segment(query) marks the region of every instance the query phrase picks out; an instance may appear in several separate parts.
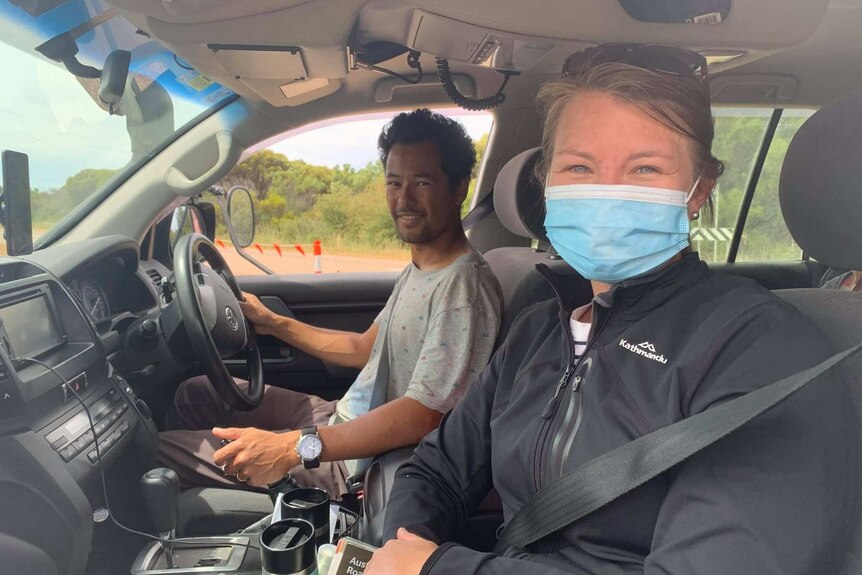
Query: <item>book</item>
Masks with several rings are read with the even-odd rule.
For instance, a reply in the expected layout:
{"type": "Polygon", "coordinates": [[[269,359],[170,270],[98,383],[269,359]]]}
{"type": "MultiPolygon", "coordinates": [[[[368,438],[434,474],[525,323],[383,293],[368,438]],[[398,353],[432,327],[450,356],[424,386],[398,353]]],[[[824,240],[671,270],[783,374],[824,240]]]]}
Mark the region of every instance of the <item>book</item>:
{"type": "Polygon", "coordinates": [[[374,552],[377,548],[355,539],[348,537],[343,537],[339,541],[327,575],[364,575],[366,567],[374,552]]]}

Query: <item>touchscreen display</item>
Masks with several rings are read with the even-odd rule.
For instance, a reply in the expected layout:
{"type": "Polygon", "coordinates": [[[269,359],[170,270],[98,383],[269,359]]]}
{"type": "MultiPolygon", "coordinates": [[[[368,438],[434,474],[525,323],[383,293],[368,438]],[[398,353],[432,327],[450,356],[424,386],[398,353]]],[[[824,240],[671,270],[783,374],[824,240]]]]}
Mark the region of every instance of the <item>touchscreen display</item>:
{"type": "Polygon", "coordinates": [[[11,348],[11,354],[15,359],[32,356],[45,351],[55,346],[62,341],[46,298],[43,294],[35,297],[21,301],[0,309],[0,317],[11,348]]]}

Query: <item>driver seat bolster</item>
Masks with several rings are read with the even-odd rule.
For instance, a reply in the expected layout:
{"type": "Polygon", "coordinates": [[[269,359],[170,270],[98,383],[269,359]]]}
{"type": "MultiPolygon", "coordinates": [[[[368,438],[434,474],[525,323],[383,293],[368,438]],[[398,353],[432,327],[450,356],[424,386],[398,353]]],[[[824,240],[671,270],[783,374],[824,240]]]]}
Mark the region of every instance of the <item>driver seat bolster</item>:
{"type": "Polygon", "coordinates": [[[262,493],[222,488],[191,488],[181,493],[178,500],[177,537],[193,537],[222,535],[232,533],[247,527],[272,512],[273,506],[268,495],[262,493]]]}

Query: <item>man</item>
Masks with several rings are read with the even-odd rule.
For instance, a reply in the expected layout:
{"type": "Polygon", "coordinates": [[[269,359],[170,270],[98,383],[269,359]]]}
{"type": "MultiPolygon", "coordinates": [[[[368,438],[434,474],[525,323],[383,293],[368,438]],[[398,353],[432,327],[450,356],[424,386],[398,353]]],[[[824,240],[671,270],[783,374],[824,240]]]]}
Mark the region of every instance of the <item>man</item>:
{"type": "Polygon", "coordinates": [[[163,463],[177,471],[185,485],[241,486],[241,481],[257,488],[276,482],[289,472],[301,486],[317,485],[337,497],[346,490],[348,477],[357,471],[357,461],[417,442],[438,425],[444,413],[451,409],[489,360],[500,324],[502,290],[484,259],[474,251],[464,233],[459,215],[476,157],[473,144],[459,123],[425,109],[399,115],[382,131],[377,144],[386,175],[386,197],[399,237],[410,246],[412,262],[400,275],[387,305],[364,334],[317,328],[271,312],[249,293],[242,311],[260,334],[272,335],[329,363],[363,369],[342,400],[334,402],[280,388],[266,386],[263,405],[248,413],[234,413],[221,401],[206,378],[195,378],[180,385],[175,402],[176,417],[186,430],[161,433],[160,456],[163,463]]]}

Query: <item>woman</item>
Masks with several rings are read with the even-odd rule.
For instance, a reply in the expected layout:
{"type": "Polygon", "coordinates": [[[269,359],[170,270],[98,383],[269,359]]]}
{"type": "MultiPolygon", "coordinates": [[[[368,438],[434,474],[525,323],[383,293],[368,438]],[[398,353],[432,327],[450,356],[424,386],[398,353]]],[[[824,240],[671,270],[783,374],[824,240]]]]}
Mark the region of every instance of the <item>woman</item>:
{"type": "Polygon", "coordinates": [[[827,343],[809,319],[750,280],[711,272],[688,247],[689,222],[705,209],[723,165],[711,155],[713,131],[704,59],[699,54],[664,46],[604,45],[575,54],[567,60],[563,79],[545,87],[540,97],[545,111],[544,147],[548,236],[559,254],[592,284],[595,296],[591,304],[573,310],[561,279],[542,269],[559,298],[535,305],[521,315],[487,370],[438,429],[419,445],[412,460],[400,469],[387,507],[386,536],[392,539],[372,558],[367,575],[628,573],[665,574],[760,574],[829,573],[828,561],[843,547],[851,506],[847,504],[855,482],[855,451],[841,430],[852,429],[852,414],[843,388],[818,380],[778,407],[666,473],[564,529],[524,549],[512,548],[499,557],[445,542],[493,485],[500,494],[506,522],[543,486],[601,454],[641,436],[814,365],[830,355],[827,343]]]}

